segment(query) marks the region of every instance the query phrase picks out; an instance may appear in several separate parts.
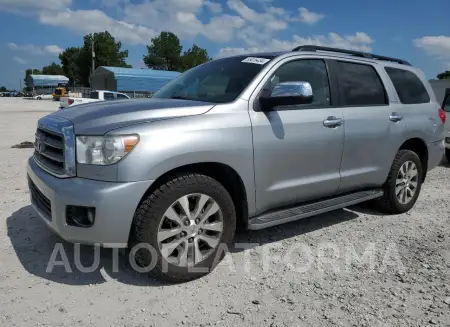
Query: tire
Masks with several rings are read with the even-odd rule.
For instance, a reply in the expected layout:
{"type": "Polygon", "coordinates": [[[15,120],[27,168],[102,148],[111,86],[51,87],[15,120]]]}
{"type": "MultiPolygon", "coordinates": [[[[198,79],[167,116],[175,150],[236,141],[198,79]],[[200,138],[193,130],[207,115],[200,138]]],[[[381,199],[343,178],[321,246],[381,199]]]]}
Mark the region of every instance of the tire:
{"type": "Polygon", "coordinates": [[[37,100],[42,100],[42,98],[40,97],[38,97],[37,100]]]}
{"type": "MultiPolygon", "coordinates": [[[[171,282],[184,282],[199,278],[210,273],[223,258],[233,239],[236,227],[236,212],[231,196],[223,186],[216,180],[207,176],[199,174],[183,174],[172,178],[145,198],[136,211],[130,235],[130,260],[135,262],[138,267],[151,267],[149,272],[151,276],[171,282]],[[158,242],[158,232],[163,224],[175,222],[166,216],[166,210],[174,206],[178,199],[192,194],[209,196],[217,204],[220,209],[217,213],[222,219],[222,233],[214,236],[219,243],[215,248],[208,249],[210,253],[204,260],[187,267],[172,263],[164,257],[158,242]],[[150,246],[151,250],[143,248],[136,251],[132,248],[141,243],[150,246]]],[[[189,243],[184,241],[183,246],[206,246],[201,240],[202,235],[210,236],[206,233],[217,233],[206,231],[205,227],[205,231],[199,230],[197,235],[194,239],[188,235],[183,239],[189,238],[189,243]]],[[[178,230],[178,226],[182,228],[191,228],[176,224],[169,227],[178,230]]],[[[181,238],[182,234],[175,234],[175,242],[181,238]]],[[[206,220],[216,219],[215,214],[206,220]]],[[[206,206],[210,206],[211,202],[207,202],[206,206]]],[[[203,226],[212,226],[205,223],[203,226]]],[[[174,253],[179,254],[178,249],[174,253]]]]}
{"type": "Polygon", "coordinates": [[[375,207],[380,211],[391,214],[400,214],[409,211],[415,204],[420,193],[423,179],[423,175],[422,164],[418,156],[415,152],[408,150],[400,150],[396,155],[392,165],[387,179],[383,188],[384,190],[384,195],[380,198],[374,201],[375,207]],[[396,185],[397,177],[402,166],[408,162],[414,163],[417,169],[417,179],[415,179],[417,186],[411,199],[406,203],[401,203],[396,194],[396,185]]]}
{"type": "Polygon", "coordinates": [[[446,147],[445,151],[445,155],[448,162],[450,163],[450,149],[447,149],[446,147]]]}

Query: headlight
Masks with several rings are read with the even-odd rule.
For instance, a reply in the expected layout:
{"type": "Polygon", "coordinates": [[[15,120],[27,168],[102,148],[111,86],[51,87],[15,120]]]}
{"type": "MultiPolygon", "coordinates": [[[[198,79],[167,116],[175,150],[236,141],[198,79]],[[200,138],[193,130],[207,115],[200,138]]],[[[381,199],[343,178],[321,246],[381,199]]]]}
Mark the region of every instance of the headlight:
{"type": "Polygon", "coordinates": [[[110,165],[116,163],[120,160],[135,147],[139,140],[138,135],[130,135],[116,136],[76,136],[76,146],[77,162],[81,164],[104,165],[110,165]]]}

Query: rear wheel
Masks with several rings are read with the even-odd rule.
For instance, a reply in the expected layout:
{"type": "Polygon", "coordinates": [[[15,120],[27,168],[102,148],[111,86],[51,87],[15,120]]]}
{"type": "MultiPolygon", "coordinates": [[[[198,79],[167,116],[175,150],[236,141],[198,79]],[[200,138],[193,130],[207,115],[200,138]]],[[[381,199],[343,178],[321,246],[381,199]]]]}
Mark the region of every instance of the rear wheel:
{"type": "Polygon", "coordinates": [[[148,267],[150,274],[158,278],[176,282],[188,281],[205,275],[212,271],[224,256],[234,236],[236,221],[236,213],[231,197],[223,186],[215,180],[207,176],[198,174],[186,174],[174,178],[161,186],[148,196],[139,207],[136,212],[131,233],[132,259],[141,267],[148,267]]]}
{"type": "Polygon", "coordinates": [[[42,98],[40,97],[38,97],[37,100],[42,100],[42,98]]]}
{"type": "Polygon", "coordinates": [[[408,150],[400,150],[397,154],[392,165],[386,182],[384,186],[384,195],[375,201],[375,206],[381,211],[394,214],[400,214],[409,211],[414,205],[417,200],[421,189],[423,172],[421,162],[418,156],[415,152],[408,150]]]}

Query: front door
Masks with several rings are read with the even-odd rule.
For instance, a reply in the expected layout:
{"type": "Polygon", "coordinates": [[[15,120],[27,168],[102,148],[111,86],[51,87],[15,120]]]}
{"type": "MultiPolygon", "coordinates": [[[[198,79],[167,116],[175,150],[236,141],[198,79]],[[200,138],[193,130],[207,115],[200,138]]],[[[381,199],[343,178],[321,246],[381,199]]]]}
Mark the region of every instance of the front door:
{"type": "MultiPolygon", "coordinates": [[[[257,214],[280,206],[287,205],[334,194],[339,189],[340,175],[339,171],[342,157],[344,134],[341,108],[334,108],[326,61],[319,59],[286,59],[276,65],[269,74],[260,93],[270,91],[277,83],[291,81],[302,81],[311,83],[314,99],[313,104],[276,107],[271,112],[259,112],[250,107],[250,115],[253,133],[256,189],[256,200],[257,214]]],[[[258,106],[258,96],[249,104],[258,106]]]]}

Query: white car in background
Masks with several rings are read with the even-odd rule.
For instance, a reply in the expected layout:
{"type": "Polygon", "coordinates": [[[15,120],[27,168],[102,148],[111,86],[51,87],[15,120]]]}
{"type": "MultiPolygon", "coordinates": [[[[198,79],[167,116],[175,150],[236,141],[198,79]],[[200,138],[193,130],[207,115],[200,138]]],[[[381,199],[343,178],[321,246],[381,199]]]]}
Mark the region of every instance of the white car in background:
{"type": "Polygon", "coordinates": [[[89,98],[77,97],[71,97],[73,96],[65,97],[60,97],[60,109],[62,109],[73,106],[86,103],[102,101],[131,99],[130,97],[124,93],[114,91],[100,90],[96,90],[91,92],[89,98]]]}
{"type": "Polygon", "coordinates": [[[51,94],[38,94],[40,95],[35,95],[33,98],[33,99],[38,100],[51,100],[53,99],[53,95],[51,94]]]}

